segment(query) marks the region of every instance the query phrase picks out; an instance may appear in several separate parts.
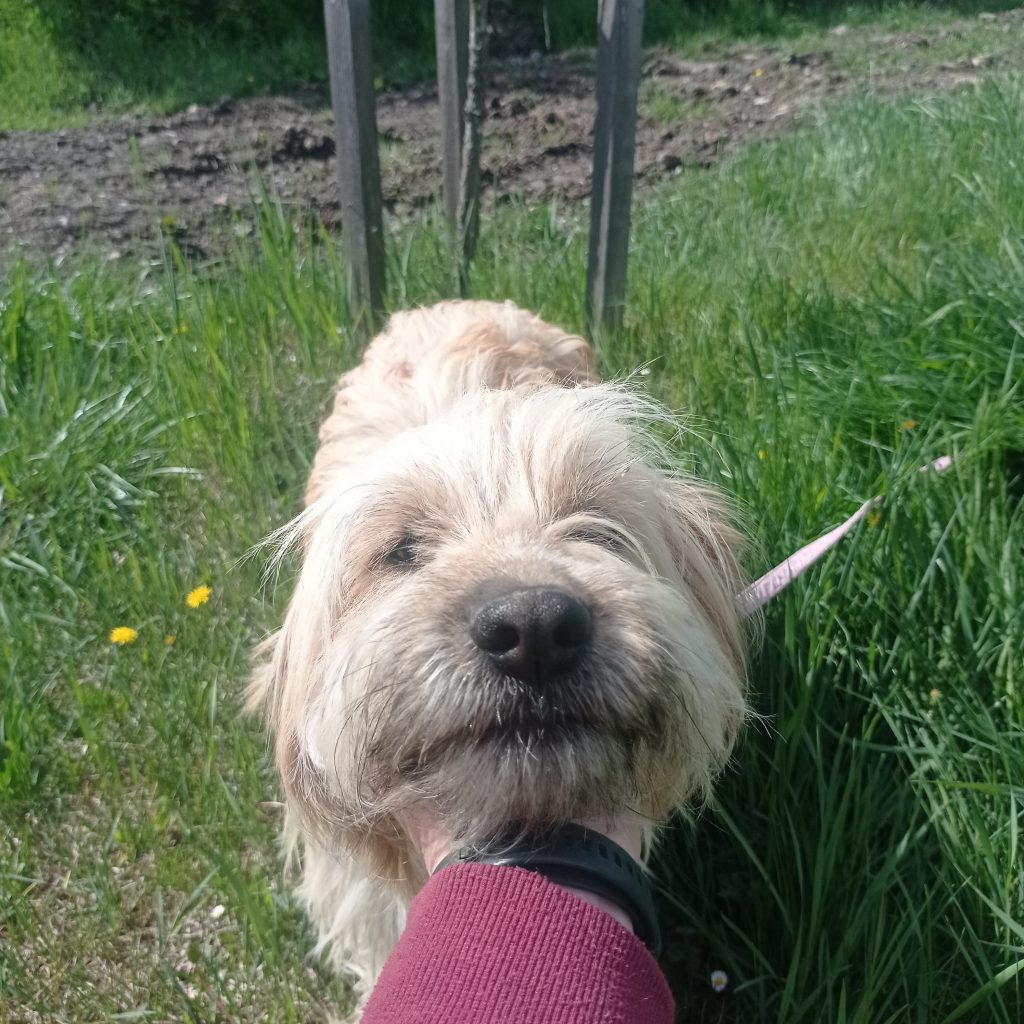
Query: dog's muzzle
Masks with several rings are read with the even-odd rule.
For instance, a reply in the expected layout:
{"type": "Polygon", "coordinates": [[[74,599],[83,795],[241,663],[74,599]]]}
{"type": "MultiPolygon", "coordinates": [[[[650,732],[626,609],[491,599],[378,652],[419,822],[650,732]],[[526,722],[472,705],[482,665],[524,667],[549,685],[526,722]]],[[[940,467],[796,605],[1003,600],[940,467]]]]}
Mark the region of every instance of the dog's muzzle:
{"type": "Polygon", "coordinates": [[[543,686],[547,681],[566,674],[576,667],[590,645],[593,629],[591,612],[584,602],[560,589],[548,587],[532,587],[513,590],[490,600],[472,613],[469,630],[472,641],[503,674],[534,686],[543,686]]]}

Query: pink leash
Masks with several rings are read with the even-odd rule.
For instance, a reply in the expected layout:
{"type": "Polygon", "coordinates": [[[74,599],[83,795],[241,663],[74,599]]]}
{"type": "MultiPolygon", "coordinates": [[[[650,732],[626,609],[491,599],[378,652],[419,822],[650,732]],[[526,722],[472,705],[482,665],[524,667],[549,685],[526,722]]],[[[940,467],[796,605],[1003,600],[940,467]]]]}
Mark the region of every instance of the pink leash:
{"type": "MultiPolygon", "coordinates": [[[[844,537],[870,510],[883,501],[883,496],[875,496],[862,504],[859,509],[844,522],[817,539],[800,549],[743,590],[737,597],[740,612],[747,618],[778,594],[815,563],[844,537]]],[[[952,463],[951,456],[943,456],[920,468],[918,472],[944,472],[952,463]]]]}

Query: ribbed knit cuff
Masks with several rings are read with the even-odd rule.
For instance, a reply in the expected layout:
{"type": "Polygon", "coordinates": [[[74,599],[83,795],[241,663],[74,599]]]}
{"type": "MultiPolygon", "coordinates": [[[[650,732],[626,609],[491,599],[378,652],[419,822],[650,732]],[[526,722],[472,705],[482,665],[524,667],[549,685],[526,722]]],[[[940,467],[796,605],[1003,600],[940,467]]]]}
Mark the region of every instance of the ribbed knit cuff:
{"type": "Polygon", "coordinates": [[[663,975],[644,945],[614,918],[536,874],[522,869],[475,864],[451,865],[430,880],[411,905],[406,930],[384,970],[364,1013],[363,1024],[614,1024],[672,1024],[673,1002],[663,975]]]}

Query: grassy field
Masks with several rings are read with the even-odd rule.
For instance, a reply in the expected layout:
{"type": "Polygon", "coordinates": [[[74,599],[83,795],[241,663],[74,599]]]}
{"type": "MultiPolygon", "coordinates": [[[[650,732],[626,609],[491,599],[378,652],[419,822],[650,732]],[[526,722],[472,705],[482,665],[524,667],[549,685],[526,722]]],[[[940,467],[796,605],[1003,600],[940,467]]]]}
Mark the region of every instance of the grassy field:
{"type": "MultiPolygon", "coordinates": [[[[760,724],[752,726],[712,808],[670,830],[660,855],[668,971],[687,1020],[812,1024],[1018,1024],[1024,1013],[1024,426],[1024,82],[1006,77],[949,98],[887,106],[865,98],[832,110],[797,137],[749,150],[724,167],[679,178],[636,210],[628,324],[600,352],[609,375],[649,364],[651,389],[691,419],[680,461],[735,496],[751,525],[757,572],[849,514],[867,495],[885,493],[883,510],[766,611],[765,642],[750,672],[760,724]],[[957,460],[943,477],[918,475],[915,468],[946,452],[957,460]],[[711,992],[710,970],[729,973],[726,992],[711,992]]],[[[260,237],[199,268],[174,257],[142,265],[20,263],[0,277],[0,1021],[322,1021],[347,991],[307,958],[310,938],[278,865],[276,790],[263,737],[239,712],[250,645],[277,621],[287,591],[264,593],[250,547],[295,511],[333,379],[356,358],[341,266],[329,238],[299,235],[270,216],[260,237]]],[[[509,297],[580,330],[586,223],[580,209],[506,207],[486,223],[472,289],[477,296],[509,297]]],[[[442,231],[430,213],[391,239],[392,307],[435,300],[449,291],[442,231]]]]}
{"type": "MultiPolygon", "coordinates": [[[[152,0],[0,0],[0,130],[66,128],[125,113],[168,113],[195,103],[214,103],[223,98],[266,94],[311,86],[326,89],[326,51],[319,0],[259,0],[255,2],[184,0],[180,10],[152,0]]],[[[800,52],[823,48],[833,50],[860,68],[871,60],[862,43],[829,34],[837,25],[906,32],[922,26],[932,27],[983,11],[999,11],[1019,6],[1019,0],[646,0],[645,42],[692,54],[721,51],[723,38],[733,43],[779,41],[800,52]]],[[[426,0],[373,0],[374,44],[378,82],[389,84],[430,77],[434,74],[433,9],[426,0]]],[[[596,45],[594,0],[516,0],[511,6],[521,12],[520,30],[529,31],[534,44],[559,50],[596,45]]],[[[1000,28],[980,23],[974,27],[975,49],[954,42],[957,53],[1000,52],[1007,44],[1000,28]]],[[[940,50],[910,53],[910,60],[935,62],[946,57],[940,50]]]]}

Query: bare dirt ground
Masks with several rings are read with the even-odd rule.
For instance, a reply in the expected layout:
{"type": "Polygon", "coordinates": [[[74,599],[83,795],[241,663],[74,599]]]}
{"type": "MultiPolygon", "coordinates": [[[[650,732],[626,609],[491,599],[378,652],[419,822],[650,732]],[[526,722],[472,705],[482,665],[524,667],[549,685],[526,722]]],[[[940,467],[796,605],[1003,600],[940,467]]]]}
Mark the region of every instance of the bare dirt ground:
{"type": "MultiPolygon", "coordinates": [[[[210,253],[226,232],[251,233],[262,188],[299,217],[311,212],[333,227],[339,221],[331,112],[325,94],[310,93],[227,101],[160,118],[126,117],[79,130],[0,133],[0,253],[30,252],[60,259],[81,248],[97,249],[110,259],[154,249],[159,231],[171,234],[186,252],[199,256],[210,253]]],[[[966,54],[979,21],[973,19],[925,32],[886,35],[836,28],[820,50],[796,53],[777,47],[740,48],[698,60],[652,51],[645,60],[637,130],[636,175],[640,189],[666,177],[713,164],[738,144],[780,135],[825,100],[863,89],[879,95],[934,93],[978,84],[985,74],[1013,64],[1005,50],[966,54]],[[870,60],[849,60],[849,53],[870,53],[870,60]]],[[[519,196],[529,203],[556,197],[579,201],[589,194],[595,102],[593,55],[546,57],[498,57],[493,62],[482,179],[491,200],[519,196]]],[[[424,85],[386,91],[377,99],[384,198],[387,209],[400,215],[436,199],[441,185],[437,89],[424,85]]],[[[998,37],[1022,37],[1024,9],[979,18],[998,37]]]]}

